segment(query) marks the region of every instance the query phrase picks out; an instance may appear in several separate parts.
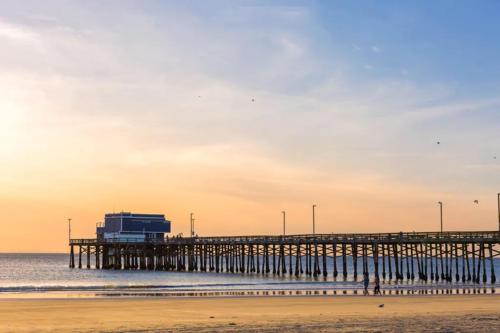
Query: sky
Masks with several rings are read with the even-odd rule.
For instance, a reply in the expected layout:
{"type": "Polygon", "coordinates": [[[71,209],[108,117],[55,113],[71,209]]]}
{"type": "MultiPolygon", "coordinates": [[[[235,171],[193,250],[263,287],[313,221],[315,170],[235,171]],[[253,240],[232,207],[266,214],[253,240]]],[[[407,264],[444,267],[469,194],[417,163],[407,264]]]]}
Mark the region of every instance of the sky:
{"type": "Polygon", "coordinates": [[[234,235],[281,234],[283,209],[287,212],[287,234],[311,233],[312,205],[316,204],[316,227],[317,233],[427,231],[439,230],[439,201],[443,202],[445,230],[497,230],[497,194],[500,190],[500,26],[500,3],[496,1],[57,1],[7,1],[0,1],[0,207],[4,215],[0,227],[0,252],[66,252],[68,239],[67,218],[72,218],[72,238],[95,238],[95,225],[108,212],[164,213],[172,222],[172,233],[189,234],[189,214],[194,212],[196,232],[200,235],[234,235]]]}

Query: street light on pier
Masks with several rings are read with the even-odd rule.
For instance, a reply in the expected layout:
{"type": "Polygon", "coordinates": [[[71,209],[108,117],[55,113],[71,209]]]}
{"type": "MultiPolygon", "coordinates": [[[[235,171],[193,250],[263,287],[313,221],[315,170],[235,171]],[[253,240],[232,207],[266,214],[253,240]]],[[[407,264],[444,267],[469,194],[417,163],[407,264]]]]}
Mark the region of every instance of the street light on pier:
{"type": "Polygon", "coordinates": [[[443,231],[443,203],[444,202],[440,201],[438,203],[440,206],[440,230],[442,234],[443,231]]]}
{"type": "Polygon", "coordinates": [[[286,212],[284,211],[282,211],[283,221],[283,236],[287,235],[286,234],[286,212]]]}
{"type": "Polygon", "coordinates": [[[316,204],[313,204],[312,207],[312,215],[313,231],[313,235],[315,235],[315,210],[316,204]]]}
{"type": "Polygon", "coordinates": [[[190,213],[190,236],[193,237],[194,237],[195,230],[194,229],[194,222],[195,220],[193,216],[195,215],[192,213],[190,213]]]}
{"type": "Polygon", "coordinates": [[[69,242],[71,239],[71,220],[73,219],[69,218],[68,219],[68,232],[69,242]]]}

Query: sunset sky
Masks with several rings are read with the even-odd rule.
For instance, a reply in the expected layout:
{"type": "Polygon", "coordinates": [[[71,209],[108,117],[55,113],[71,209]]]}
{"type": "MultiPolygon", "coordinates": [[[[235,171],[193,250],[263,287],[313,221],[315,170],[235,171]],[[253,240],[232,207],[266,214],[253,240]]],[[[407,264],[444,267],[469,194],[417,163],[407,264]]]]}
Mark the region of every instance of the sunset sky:
{"type": "Polygon", "coordinates": [[[106,212],[126,211],[164,214],[172,220],[173,234],[189,232],[189,213],[194,212],[198,235],[281,234],[281,210],[287,210],[287,233],[311,233],[311,204],[317,204],[317,233],[428,231],[439,230],[439,201],[443,201],[446,230],[497,230],[497,198],[500,187],[500,7],[499,1],[375,1],[7,1],[0,1],[0,206],[3,216],[0,226],[0,252],[67,251],[67,218],[73,218],[73,237],[95,237],[95,226],[106,212]]]}

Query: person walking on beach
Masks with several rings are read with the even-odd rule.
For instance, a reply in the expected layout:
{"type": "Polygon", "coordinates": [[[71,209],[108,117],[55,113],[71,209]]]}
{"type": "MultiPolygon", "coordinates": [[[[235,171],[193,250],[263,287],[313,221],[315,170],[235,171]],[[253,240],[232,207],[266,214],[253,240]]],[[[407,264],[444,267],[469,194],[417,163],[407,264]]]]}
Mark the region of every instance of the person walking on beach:
{"type": "Polygon", "coordinates": [[[363,286],[364,284],[364,294],[365,296],[369,294],[368,290],[369,282],[369,275],[366,273],[364,273],[363,286]]]}
{"type": "Polygon", "coordinates": [[[374,295],[381,295],[380,288],[380,280],[378,276],[375,276],[375,281],[374,279],[375,284],[374,291],[374,295]]]}

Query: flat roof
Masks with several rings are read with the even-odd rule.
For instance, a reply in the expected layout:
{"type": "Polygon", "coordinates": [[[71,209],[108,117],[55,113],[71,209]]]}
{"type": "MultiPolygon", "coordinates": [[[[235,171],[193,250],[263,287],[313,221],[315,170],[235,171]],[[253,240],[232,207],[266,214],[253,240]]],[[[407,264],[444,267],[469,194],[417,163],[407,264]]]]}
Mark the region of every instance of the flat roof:
{"type": "Polygon", "coordinates": [[[153,214],[135,213],[125,212],[122,212],[118,213],[107,213],[106,212],[105,217],[128,217],[147,218],[165,218],[165,215],[163,214],[153,214]]]}

